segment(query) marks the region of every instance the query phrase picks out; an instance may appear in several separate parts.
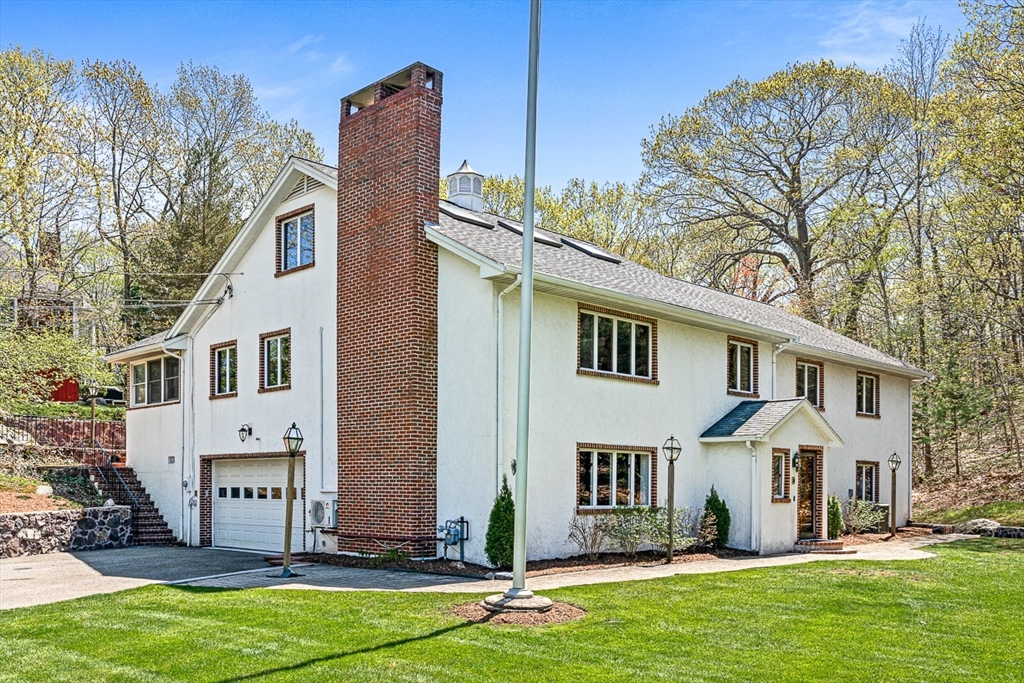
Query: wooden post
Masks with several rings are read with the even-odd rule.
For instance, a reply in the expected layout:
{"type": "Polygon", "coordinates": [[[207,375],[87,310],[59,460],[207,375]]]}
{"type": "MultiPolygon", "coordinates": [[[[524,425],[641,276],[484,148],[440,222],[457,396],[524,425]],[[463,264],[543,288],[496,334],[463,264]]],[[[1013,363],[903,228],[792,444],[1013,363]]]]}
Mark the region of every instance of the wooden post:
{"type": "Polygon", "coordinates": [[[95,447],[96,443],[96,438],[95,434],[96,430],[95,415],[96,401],[96,397],[94,394],[91,398],[91,438],[90,447],[95,447]]]}
{"type": "Polygon", "coordinates": [[[895,538],[897,530],[896,499],[897,482],[896,471],[892,469],[891,476],[890,516],[890,533],[895,538]]]}
{"type": "Polygon", "coordinates": [[[668,469],[668,500],[667,504],[668,516],[668,542],[666,563],[672,563],[674,554],[674,467],[675,463],[674,460],[669,460],[668,469]]]}
{"type": "Polygon", "coordinates": [[[288,461],[287,484],[285,499],[286,503],[285,518],[285,531],[283,557],[283,566],[282,577],[286,577],[291,576],[290,566],[291,552],[291,537],[293,517],[294,486],[295,468],[295,455],[290,453],[288,461]]]}

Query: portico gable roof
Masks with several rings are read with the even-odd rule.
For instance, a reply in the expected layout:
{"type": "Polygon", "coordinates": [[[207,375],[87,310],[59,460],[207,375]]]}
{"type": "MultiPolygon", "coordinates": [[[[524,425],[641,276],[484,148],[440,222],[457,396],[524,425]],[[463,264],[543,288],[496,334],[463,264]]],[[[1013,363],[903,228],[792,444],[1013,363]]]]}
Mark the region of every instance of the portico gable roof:
{"type": "Polygon", "coordinates": [[[758,442],[768,442],[773,433],[796,415],[802,414],[813,423],[815,427],[830,439],[830,447],[841,447],[844,443],[841,437],[807,399],[803,398],[770,400],[749,400],[741,402],[728,413],[703,432],[699,438],[701,443],[723,443],[753,441],[758,442]]]}

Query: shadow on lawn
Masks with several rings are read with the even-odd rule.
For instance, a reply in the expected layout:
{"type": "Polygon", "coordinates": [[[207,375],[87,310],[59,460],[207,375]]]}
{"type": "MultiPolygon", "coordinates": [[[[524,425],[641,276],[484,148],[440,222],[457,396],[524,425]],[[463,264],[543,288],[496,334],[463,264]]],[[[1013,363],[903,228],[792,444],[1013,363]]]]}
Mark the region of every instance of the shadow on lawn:
{"type": "Polygon", "coordinates": [[[214,683],[240,683],[244,681],[256,680],[270,675],[294,671],[318,664],[337,660],[356,655],[372,653],[442,636],[446,634],[489,621],[490,617],[478,622],[465,622],[441,629],[422,635],[388,642],[347,652],[341,652],[313,658],[285,666],[281,666],[243,675],[218,680],[214,683]]]}
{"type": "Polygon", "coordinates": [[[975,539],[956,541],[947,545],[948,548],[963,551],[975,553],[988,553],[1005,554],[1008,552],[1019,552],[1024,551],[1024,542],[1020,539],[1016,539],[989,537],[980,537],[975,539]]]}

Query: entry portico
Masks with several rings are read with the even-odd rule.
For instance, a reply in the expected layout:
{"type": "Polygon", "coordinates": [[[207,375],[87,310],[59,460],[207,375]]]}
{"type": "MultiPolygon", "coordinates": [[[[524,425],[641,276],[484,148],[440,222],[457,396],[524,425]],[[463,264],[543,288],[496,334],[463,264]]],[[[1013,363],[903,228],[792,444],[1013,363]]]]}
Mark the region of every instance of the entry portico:
{"type": "Polygon", "coordinates": [[[843,447],[843,440],[811,403],[805,398],[775,400],[750,400],[741,402],[700,435],[699,441],[704,444],[709,486],[713,485],[724,498],[733,502],[730,545],[763,553],[791,551],[798,540],[826,538],[825,494],[827,490],[826,463],[830,449],[843,447]]]}

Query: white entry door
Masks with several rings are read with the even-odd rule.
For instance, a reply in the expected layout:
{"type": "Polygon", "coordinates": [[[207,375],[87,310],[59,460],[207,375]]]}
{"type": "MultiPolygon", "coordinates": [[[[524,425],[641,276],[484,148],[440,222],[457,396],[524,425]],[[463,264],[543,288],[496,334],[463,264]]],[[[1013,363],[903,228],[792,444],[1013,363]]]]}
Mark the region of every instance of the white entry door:
{"type": "MultiPolygon", "coordinates": [[[[213,546],[279,553],[283,551],[285,506],[285,492],[287,477],[287,458],[215,461],[213,468],[213,546]]],[[[304,550],[304,521],[303,458],[296,458],[295,477],[295,500],[293,504],[292,541],[291,548],[293,552],[304,550]]]]}

